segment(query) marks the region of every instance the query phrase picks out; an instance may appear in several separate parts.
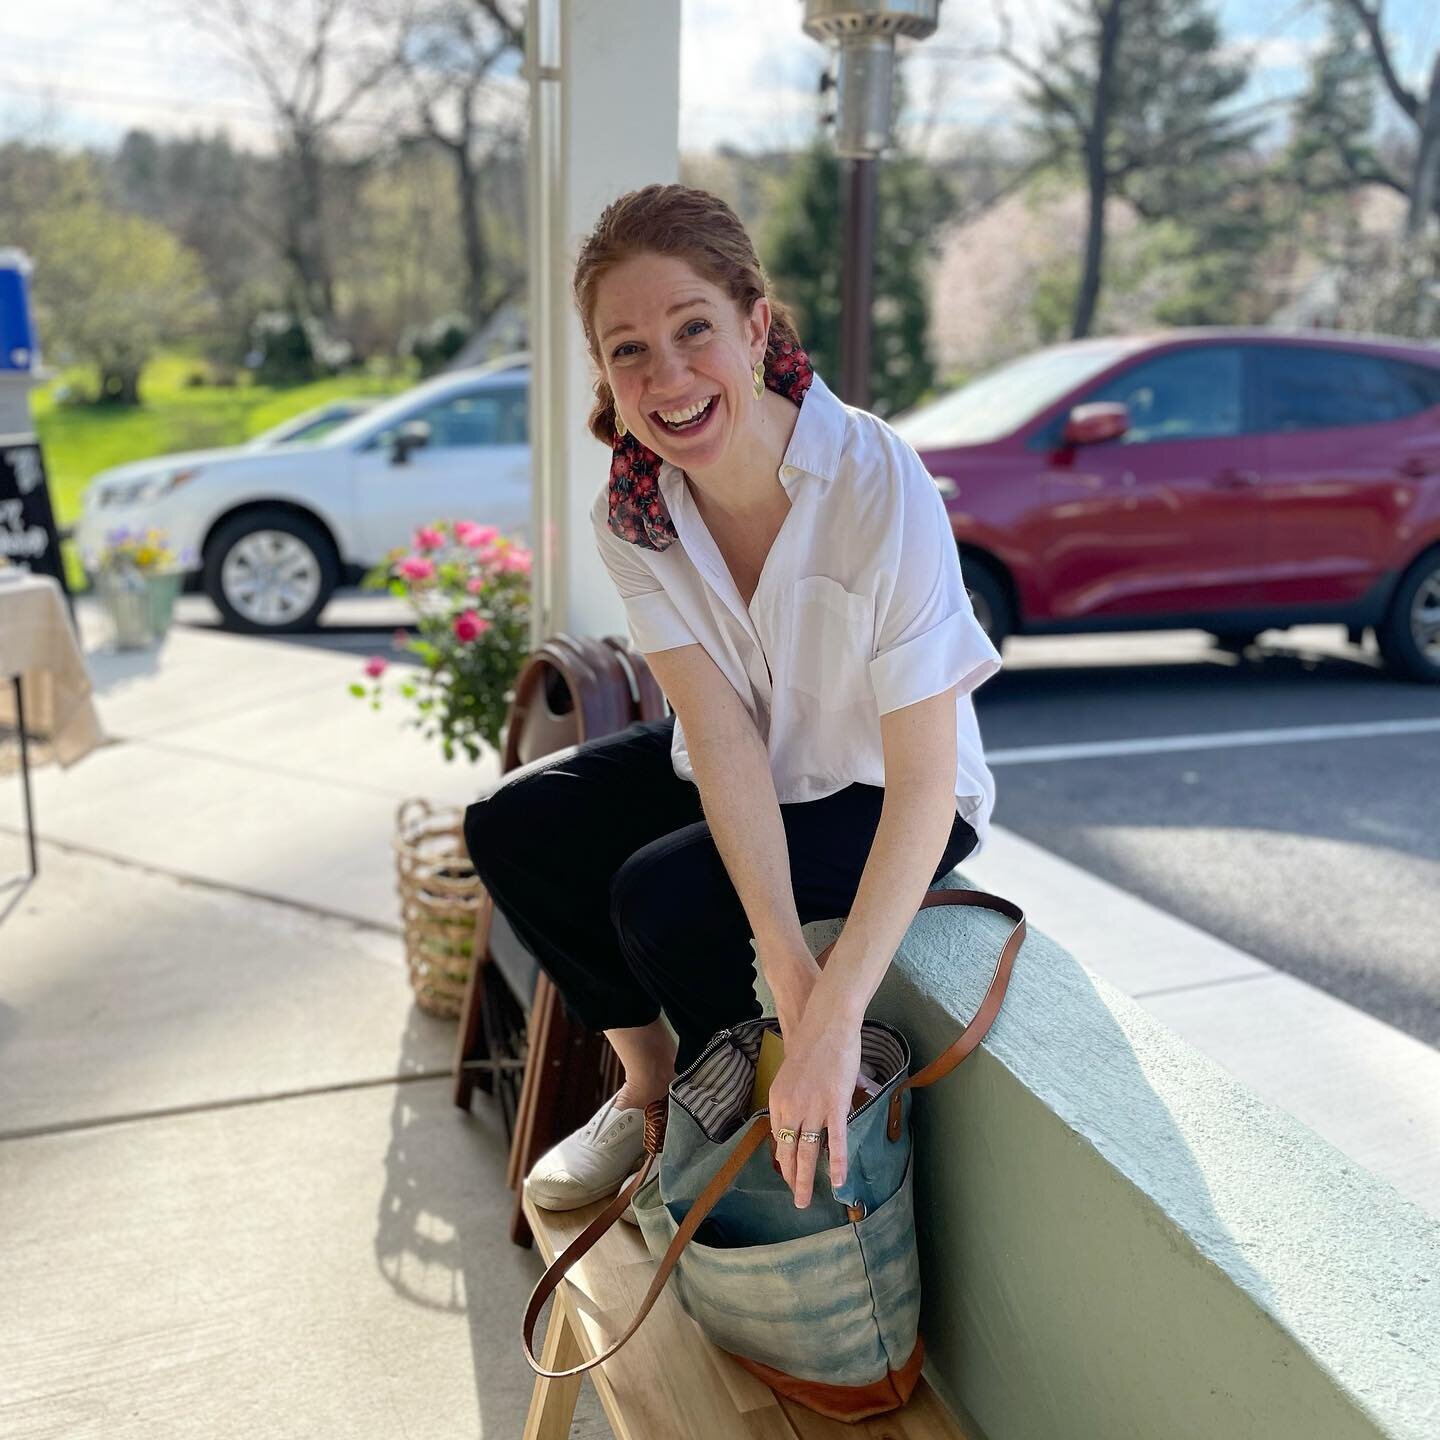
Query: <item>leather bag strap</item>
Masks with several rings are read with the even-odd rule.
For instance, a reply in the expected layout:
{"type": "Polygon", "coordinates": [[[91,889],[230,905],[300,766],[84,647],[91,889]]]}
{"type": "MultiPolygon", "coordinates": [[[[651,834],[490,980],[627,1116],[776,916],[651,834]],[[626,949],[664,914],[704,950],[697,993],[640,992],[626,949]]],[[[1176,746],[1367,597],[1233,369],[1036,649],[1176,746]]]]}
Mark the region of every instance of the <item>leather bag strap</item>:
{"type": "MultiPolygon", "coordinates": [[[[533,1351],[533,1330],[543,1307],[570,1269],[617,1222],[634,1194],[646,1181],[662,1147],[668,1111],[668,1096],[645,1107],[645,1161],[639,1173],[550,1265],[533,1290],[523,1321],[522,1341],[527,1361],[538,1376],[562,1379],[580,1374],[611,1357],[631,1338],[654,1305],[687,1244],[750,1158],[771,1135],[769,1112],[757,1113],[743,1137],[692,1205],[657,1268],[650,1287],[628,1329],[600,1355],[567,1370],[552,1371],[542,1368],[533,1351]]],[[[1006,899],[978,890],[935,889],[927,892],[919,907],[963,904],[996,910],[1017,922],[1004,945],[986,993],[973,1019],[949,1048],[922,1070],[905,1078],[892,1092],[887,1120],[887,1136],[892,1142],[900,1137],[902,1091],[927,1086],[944,1077],[974,1051],[998,1013],[1026,928],[1023,910],[1006,899]]],[[[821,965],[833,948],[833,942],[816,959],[821,965]]]]}

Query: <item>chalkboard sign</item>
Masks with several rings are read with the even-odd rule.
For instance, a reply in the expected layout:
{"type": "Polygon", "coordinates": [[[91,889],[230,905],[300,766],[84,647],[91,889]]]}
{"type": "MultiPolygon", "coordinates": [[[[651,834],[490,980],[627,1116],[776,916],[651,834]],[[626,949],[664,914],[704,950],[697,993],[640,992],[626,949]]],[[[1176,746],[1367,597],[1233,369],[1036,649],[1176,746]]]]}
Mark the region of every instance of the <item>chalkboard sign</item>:
{"type": "Polygon", "coordinates": [[[69,599],[59,539],[48,490],[40,446],[32,435],[0,437],[0,553],[20,567],[55,577],[69,599]]]}

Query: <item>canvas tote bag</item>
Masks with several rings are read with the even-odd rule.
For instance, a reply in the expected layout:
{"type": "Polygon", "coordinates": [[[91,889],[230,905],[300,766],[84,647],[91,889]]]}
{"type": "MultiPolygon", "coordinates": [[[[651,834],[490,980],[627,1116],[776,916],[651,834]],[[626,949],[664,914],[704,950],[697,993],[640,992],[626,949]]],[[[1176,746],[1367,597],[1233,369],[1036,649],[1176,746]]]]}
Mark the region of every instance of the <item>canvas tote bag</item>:
{"type": "MultiPolygon", "coordinates": [[[[1015,921],[978,1012],[950,1047],[914,1076],[905,1036],[887,1023],[866,1019],[861,1030],[861,1065],[881,1083],[879,1092],[847,1117],[848,1157],[846,1180],[832,1191],[825,1156],[818,1160],[811,1204],[799,1210],[779,1169],[768,1109],[748,1109],[763,1033],[779,1023],[769,1015],[717,1032],[697,1061],[671,1083],[667,1097],[645,1108],[645,1162],[639,1174],[547,1269],[533,1291],[522,1326],[525,1357],[538,1376],[576,1376],[617,1352],[643,1321],[673,1271],[681,1304],[710,1340],[773,1389],[825,1416],[851,1421],[897,1409],[908,1399],[920,1377],[924,1346],[918,1332],[920,1281],[912,1198],[911,1091],[943,1078],[977,1047],[999,1010],[1026,928],[1023,912],[1009,900],[978,890],[929,890],[920,906],[969,905],[995,910],[1015,921]],[[658,1270],[627,1332],[592,1360],[560,1372],[543,1369],[533,1350],[533,1331],[541,1310],[572,1264],[618,1220],[632,1196],[636,1217],[658,1270]]],[[[823,965],[834,943],[816,958],[823,965]]]]}

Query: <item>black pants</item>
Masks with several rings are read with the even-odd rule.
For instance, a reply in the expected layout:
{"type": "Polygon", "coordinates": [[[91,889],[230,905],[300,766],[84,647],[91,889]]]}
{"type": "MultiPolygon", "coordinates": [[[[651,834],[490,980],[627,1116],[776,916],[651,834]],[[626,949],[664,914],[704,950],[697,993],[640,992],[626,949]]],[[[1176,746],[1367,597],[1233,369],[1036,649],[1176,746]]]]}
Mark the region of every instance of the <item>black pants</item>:
{"type": "MultiPolygon", "coordinates": [[[[716,1031],[762,1013],[754,992],[752,928],[703,815],[698,788],[674,774],[670,755],[673,715],[567,748],[514,770],[494,792],[466,808],[464,830],[469,856],[495,903],[553,982],[569,1017],[595,1030],[644,1026],[664,1012],[679,1038],[677,1069],[692,1064],[716,1031]]],[[[857,783],[816,801],[780,804],[799,922],[849,914],[880,818],[884,788],[857,783]]],[[[958,813],[934,881],[952,870],[978,843],[974,830],[958,813]]]]}

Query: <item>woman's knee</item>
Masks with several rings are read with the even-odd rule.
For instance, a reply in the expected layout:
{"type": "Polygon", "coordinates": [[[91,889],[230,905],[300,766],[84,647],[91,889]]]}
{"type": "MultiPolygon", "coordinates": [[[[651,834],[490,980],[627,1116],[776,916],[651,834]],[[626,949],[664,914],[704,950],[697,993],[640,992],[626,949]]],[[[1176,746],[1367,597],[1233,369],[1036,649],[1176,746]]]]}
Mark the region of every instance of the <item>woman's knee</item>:
{"type": "Polygon", "coordinates": [[[698,822],[646,844],[626,859],[616,870],[610,882],[610,918],[617,934],[646,941],[650,947],[663,951],[678,941],[683,932],[713,915],[715,905],[734,893],[721,865],[718,878],[727,894],[716,894],[718,853],[706,822],[698,822]]]}
{"type": "Polygon", "coordinates": [[[528,834],[538,826],[544,826],[544,808],[534,783],[538,775],[527,775],[505,781],[489,794],[471,803],[464,812],[462,829],[467,852],[476,871],[483,877],[493,860],[502,850],[509,855],[524,851],[528,834]]]}

